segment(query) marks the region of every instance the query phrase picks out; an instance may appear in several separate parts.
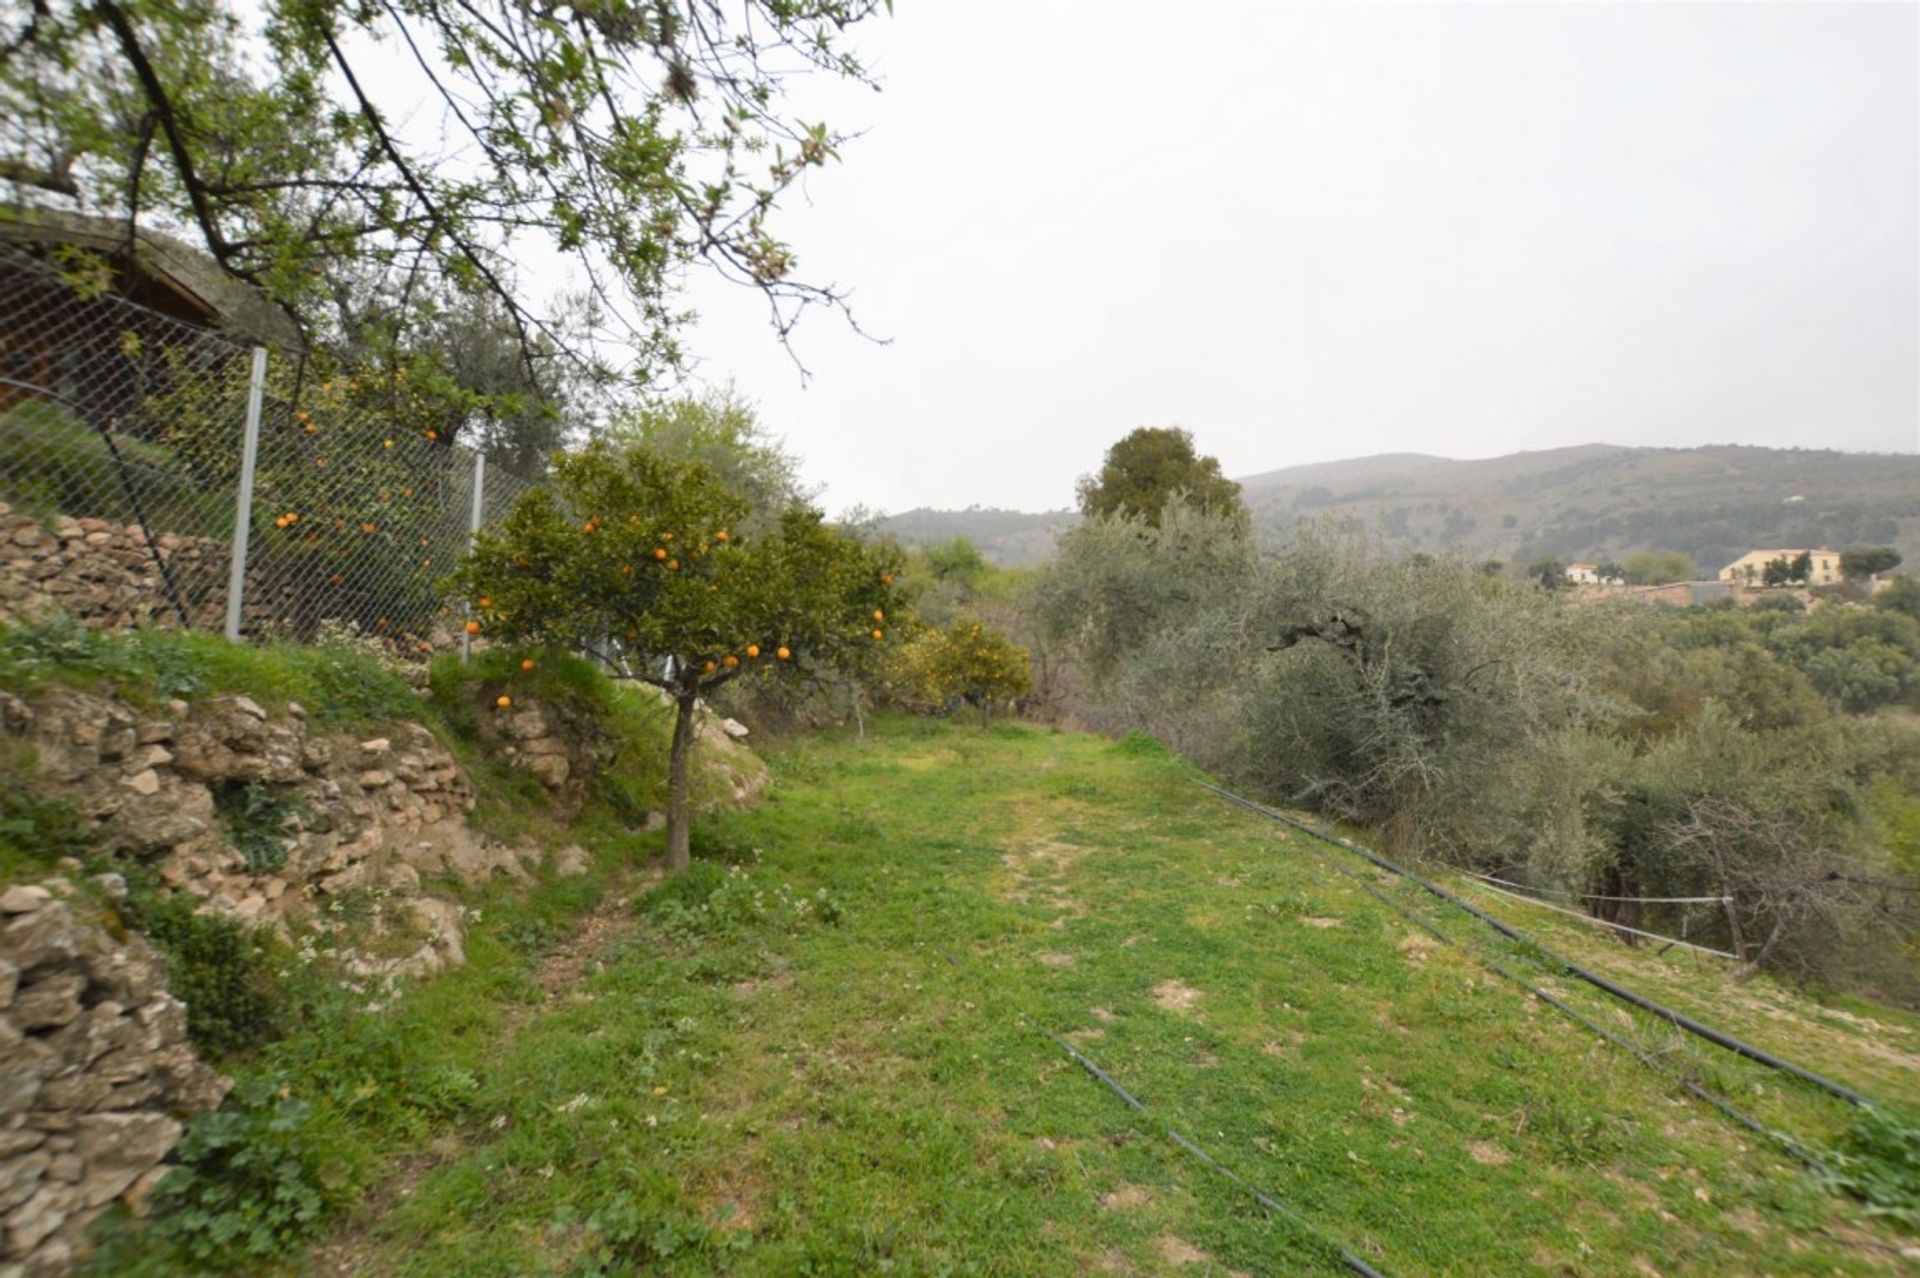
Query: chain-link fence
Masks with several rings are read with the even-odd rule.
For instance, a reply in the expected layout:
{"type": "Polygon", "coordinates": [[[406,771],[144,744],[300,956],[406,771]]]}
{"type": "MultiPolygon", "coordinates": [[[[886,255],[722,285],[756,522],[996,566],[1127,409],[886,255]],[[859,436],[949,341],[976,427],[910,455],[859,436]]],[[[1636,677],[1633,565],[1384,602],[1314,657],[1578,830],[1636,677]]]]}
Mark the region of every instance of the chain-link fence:
{"type": "Polygon", "coordinates": [[[127,281],[105,266],[54,264],[37,255],[0,244],[0,505],[0,620],[59,610],[99,625],[173,625],[306,640],[328,625],[351,628],[404,652],[424,652],[456,640],[460,629],[439,586],[477,527],[500,516],[528,484],[487,466],[482,455],[450,443],[459,423],[434,420],[431,400],[412,401],[403,384],[369,388],[350,378],[313,378],[296,358],[242,343],[127,296],[127,281]]]}

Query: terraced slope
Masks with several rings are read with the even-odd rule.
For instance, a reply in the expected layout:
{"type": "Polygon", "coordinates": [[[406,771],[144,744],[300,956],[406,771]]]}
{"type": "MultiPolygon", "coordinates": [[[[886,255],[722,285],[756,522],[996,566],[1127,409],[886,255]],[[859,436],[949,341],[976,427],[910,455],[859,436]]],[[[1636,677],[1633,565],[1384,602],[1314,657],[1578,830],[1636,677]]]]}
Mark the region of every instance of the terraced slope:
{"type": "MultiPolygon", "coordinates": [[[[774,798],[715,829],[694,872],[603,908],[594,930],[548,965],[561,986],[545,1010],[498,1038],[464,1128],[448,1132],[322,1254],[333,1270],[398,1275],[648,1274],[1259,1274],[1339,1272],[1334,1242],[1385,1274],[1841,1274],[1898,1272],[1912,1242],[1629,1057],[1487,973],[1471,953],[1432,941],[1321,859],[1337,854],[1213,799],[1155,746],[1039,730],[883,723],[874,737],[814,740],[777,756],[774,798]],[[1167,1136],[1171,1128],[1299,1216],[1284,1219],[1167,1136]],[[1132,1110],[1039,1030],[1058,1032],[1144,1106],[1132,1110]]],[[[1907,1106],[1920,1102],[1920,1023],[1890,1011],[1814,1005],[1780,990],[1733,990],[1711,967],[1635,954],[1556,922],[1556,941],[1766,1045],[1907,1106]]],[[[1561,985],[1570,1000],[1807,1140],[1836,1140],[1850,1119],[1844,1106],[1561,985]]]]}

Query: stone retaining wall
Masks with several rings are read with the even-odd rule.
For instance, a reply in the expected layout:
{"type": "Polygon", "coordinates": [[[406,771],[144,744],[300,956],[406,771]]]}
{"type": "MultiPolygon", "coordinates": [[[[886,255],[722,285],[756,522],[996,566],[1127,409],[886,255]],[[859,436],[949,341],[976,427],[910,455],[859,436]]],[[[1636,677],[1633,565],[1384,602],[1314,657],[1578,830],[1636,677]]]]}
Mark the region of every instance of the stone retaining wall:
{"type": "Polygon", "coordinates": [[[104,520],[61,517],[49,522],[18,513],[0,502],[0,623],[17,621],[60,611],[98,628],[180,625],[180,616],[159,566],[164,561],[191,628],[217,629],[223,625],[230,553],[225,541],[161,533],[149,545],[147,531],[138,524],[122,525],[104,520]]]}
{"type": "Polygon", "coordinates": [[[230,1084],[200,1061],[186,1039],[186,1008],[167,991],[165,960],[136,935],[117,941],[93,918],[80,916],[61,898],[73,888],[58,878],[44,885],[16,885],[0,894],[0,1226],[0,1278],[53,1278],[67,1272],[92,1220],[120,1200],[138,1211],[165,1170],[164,1160],[183,1132],[182,1116],[218,1106],[230,1084]]]}

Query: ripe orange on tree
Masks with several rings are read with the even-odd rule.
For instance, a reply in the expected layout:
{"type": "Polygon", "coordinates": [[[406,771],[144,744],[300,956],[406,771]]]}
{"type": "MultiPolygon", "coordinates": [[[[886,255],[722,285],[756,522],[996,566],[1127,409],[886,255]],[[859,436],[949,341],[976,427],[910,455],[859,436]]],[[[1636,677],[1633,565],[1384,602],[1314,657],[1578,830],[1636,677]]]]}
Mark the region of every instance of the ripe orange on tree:
{"type": "Polygon", "coordinates": [[[512,701],[510,697],[506,695],[501,695],[496,700],[496,707],[503,709],[511,707],[512,701]]]}
{"type": "Polygon", "coordinates": [[[779,660],[785,661],[791,658],[791,650],[785,646],[781,646],[776,649],[776,655],[779,660]]]}
{"type": "Polygon", "coordinates": [[[536,667],[536,663],[533,659],[529,658],[521,660],[520,667],[523,671],[533,671],[536,667]]]}
{"type": "Polygon", "coordinates": [[[470,620],[465,623],[465,632],[469,635],[476,635],[480,633],[481,625],[477,620],[470,620]]]}

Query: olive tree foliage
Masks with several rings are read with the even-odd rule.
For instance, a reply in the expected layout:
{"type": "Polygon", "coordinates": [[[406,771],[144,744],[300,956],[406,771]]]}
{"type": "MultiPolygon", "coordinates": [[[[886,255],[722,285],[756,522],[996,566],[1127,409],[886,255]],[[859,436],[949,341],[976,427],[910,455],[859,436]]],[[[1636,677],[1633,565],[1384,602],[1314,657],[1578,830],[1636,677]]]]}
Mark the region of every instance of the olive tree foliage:
{"type": "Polygon", "coordinates": [[[550,483],[525,494],[499,526],[483,531],[453,579],[484,636],[502,642],[619,654],[636,677],[661,689],[676,709],[670,757],[667,847],[670,867],[685,867],[689,856],[688,768],[698,702],[751,668],[764,667],[778,675],[871,663],[903,601],[893,583],[898,556],[841,534],[808,507],[789,507],[763,536],[739,533],[751,509],[708,468],[636,448],[620,451],[603,443],[558,458],[550,483]]]}
{"type": "Polygon", "coordinates": [[[1109,448],[1099,473],[1082,477],[1078,484],[1079,505],[1084,516],[1132,516],[1157,525],[1169,503],[1181,504],[1246,519],[1239,485],[1223,476],[1218,458],[1198,455],[1191,432],[1173,427],[1139,427],[1109,448]]]}
{"type": "Polygon", "coordinates": [[[1582,633],[1539,593],[1488,578],[1464,561],[1391,555],[1374,540],[1337,527],[1306,525],[1284,546],[1262,550],[1222,516],[1170,508],[1159,529],[1138,520],[1088,520],[1063,538],[1058,559],[1036,586],[1036,607],[1080,652],[1114,728],[1145,727],[1209,767],[1277,796],[1385,830],[1397,847],[1460,850],[1511,818],[1524,801],[1511,782],[1539,741],[1576,721],[1589,700],[1573,671],[1582,633]]]}
{"type": "Polygon", "coordinates": [[[811,496],[800,479],[799,460],[761,424],[753,404],[730,386],[702,394],[640,404],[614,414],[605,435],[614,443],[641,447],[666,457],[704,465],[724,486],[748,505],[746,528],[774,524],[784,512],[808,504],[811,496]]]}
{"type": "Polygon", "coordinates": [[[1271,554],[1244,607],[1261,653],[1246,689],[1238,771],[1274,792],[1380,830],[1394,848],[1471,859],[1491,844],[1511,842],[1532,793],[1523,783],[1543,743],[1569,730],[1596,708],[1578,672],[1597,631],[1572,624],[1572,615],[1539,592],[1486,578],[1463,561],[1390,555],[1372,541],[1317,529],[1271,554]]]}
{"type": "Polygon", "coordinates": [[[836,157],[842,138],[825,123],[801,120],[785,96],[789,82],[808,74],[865,81],[867,73],[846,45],[849,28],[881,9],[884,0],[601,0],[561,7],[440,0],[270,0],[252,7],[221,0],[26,0],[0,26],[0,176],[23,199],[188,230],[227,274],[262,288],[311,330],[328,322],[327,299],[344,278],[373,272],[396,281],[400,294],[437,286],[494,299],[529,361],[545,346],[586,361],[608,337],[645,373],[675,361],[676,290],[686,268],[699,264],[764,293],[782,337],[809,305],[840,306],[839,293],[798,280],[793,251],[774,233],[773,210],[804,173],[836,157]],[[578,341],[533,306],[517,264],[531,245],[569,255],[585,281],[594,320],[578,341]],[[445,127],[402,128],[415,112],[445,127]]]}

